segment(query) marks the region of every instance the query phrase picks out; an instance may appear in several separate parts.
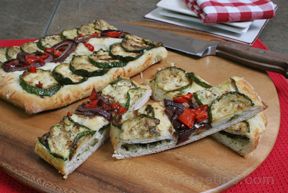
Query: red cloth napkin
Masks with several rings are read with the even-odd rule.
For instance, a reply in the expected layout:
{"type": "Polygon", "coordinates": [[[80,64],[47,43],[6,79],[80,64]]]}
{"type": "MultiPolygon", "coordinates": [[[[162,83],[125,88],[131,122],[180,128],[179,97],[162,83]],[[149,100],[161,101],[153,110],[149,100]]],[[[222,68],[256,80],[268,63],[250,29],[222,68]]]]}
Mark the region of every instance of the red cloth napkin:
{"type": "Polygon", "coordinates": [[[228,22],[245,21],[249,21],[257,19],[268,19],[272,18],[275,14],[274,4],[269,0],[185,0],[186,5],[195,13],[199,16],[204,23],[221,23],[228,22]]]}
{"type": "MultiPolygon", "coordinates": [[[[274,73],[268,73],[270,77],[273,81],[277,90],[280,103],[281,111],[281,122],[278,137],[275,144],[273,149],[266,160],[253,172],[248,176],[244,179],[232,187],[226,190],[225,193],[256,193],[260,192],[271,193],[276,192],[278,193],[287,192],[288,188],[288,120],[288,81],[281,75],[274,73]]],[[[21,184],[0,170],[0,193],[35,193],[37,192],[28,187],[21,184]]],[[[0,42],[0,46],[6,46],[19,45],[30,40],[2,40],[0,42]]],[[[267,49],[260,40],[257,40],[253,46],[258,48],[267,49]]]]}

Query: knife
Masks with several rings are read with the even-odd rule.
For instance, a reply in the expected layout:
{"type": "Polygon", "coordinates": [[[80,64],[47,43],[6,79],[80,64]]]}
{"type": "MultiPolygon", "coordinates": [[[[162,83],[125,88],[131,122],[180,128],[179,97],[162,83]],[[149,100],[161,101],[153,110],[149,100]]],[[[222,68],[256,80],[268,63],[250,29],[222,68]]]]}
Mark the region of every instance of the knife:
{"type": "Polygon", "coordinates": [[[233,61],[254,69],[262,70],[266,70],[276,72],[281,74],[288,78],[288,55],[286,55],[274,52],[251,47],[247,45],[225,41],[207,41],[195,39],[187,36],[183,36],[175,33],[157,29],[138,26],[122,22],[111,22],[119,29],[129,32],[154,41],[162,42],[167,49],[190,55],[201,58],[207,56],[214,55],[222,57],[233,61]]]}

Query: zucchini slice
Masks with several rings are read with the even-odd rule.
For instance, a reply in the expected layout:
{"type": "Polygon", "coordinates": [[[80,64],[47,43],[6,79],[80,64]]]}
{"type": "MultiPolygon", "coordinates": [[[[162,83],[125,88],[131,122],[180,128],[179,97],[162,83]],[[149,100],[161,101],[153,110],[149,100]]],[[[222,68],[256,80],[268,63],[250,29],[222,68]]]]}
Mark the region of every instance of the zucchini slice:
{"type": "Polygon", "coordinates": [[[47,141],[50,153],[55,157],[62,158],[60,159],[66,160],[70,160],[73,156],[76,151],[81,138],[82,139],[85,137],[90,137],[94,135],[95,131],[91,130],[88,128],[73,121],[68,117],[64,117],[62,121],[51,128],[49,134],[47,141]]]}
{"type": "Polygon", "coordinates": [[[243,122],[240,122],[229,127],[230,128],[225,129],[225,132],[229,133],[234,135],[245,136],[250,133],[250,126],[249,122],[245,121],[241,121],[243,122]]]}
{"type": "Polygon", "coordinates": [[[218,87],[213,87],[206,89],[198,91],[197,92],[193,94],[193,96],[198,104],[209,104],[217,98],[223,94],[227,92],[233,91],[237,91],[234,85],[235,84],[232,84],[231,80],[228,81],[222,84],[217,86],[218,87]]]}
{"type": "Polygon", "coordinates": [[[19,46],[13,46],[8,48],[7,48],[6,52],[6,56],[7,60],[16,59],[19,52],[20,54],[21,50],[19,46]]]}
{"type": "Polygon", "coordinates": [[[121,67],[125,66],[127,63],[118,59],[113,58],[109,55],[109,51],[108,51],[101,49],[89,56],[89,58],[91,63],[100,68],[106,68],[121,67]]]}
{"type": "Polygon", "coordinates": [[[129,52],[124,49],[121,45],[121,43],[117,43],[110,46],[110,55],[114,57],[115,58],[126,61],[128,61],[126,62],[134,60],[141,56],[144,53],[140,52],[139,53],[133,52],[129,52]]]}
{"type": "Polygon", "coordinates": [[[100,19],[96,20],[94,23],[95,29],[102,31],[107,30],[117,30],[117,28],[109,24],[105,21],[100,19]]]}
{"type": "Polygon", "coordinates": [[[161,70],[156,73],[155,78],[155,82],[160,89],[167,92],[181,90],[191,84],[191,80],[186,76],[186,72],[183,69],[175,67],[168,67],[166,68],[161,70]]]}
{"type": "Polygon", "coordinates": [[[99,31],[95,29],[95,25],[92,23],[88,23],[90,24],[82,25],[77,31],[79,35],[80,35],[80,34],[85,36],[86,35],[90,35],[94,33],[99,32],[99,31]]]}
{"type": "Polygon", "coordinates": [[[102,94],[107,95],[112,97],[123,106],[127,107],[129,104],[128,91],[133,88],[135,88],[137,87],[131,80],[119,78],[119,79],[105,87],[102,91],[102,94]]]}
{"type": "Polygon", "coordinates": [[[253,106],[254,105],[251,99],[247,96],[241,93],[237,92],[228,92],[215,99],[211,104],[209,108],[209,114],[210,114],[209,118],[212,124],[213,123],[214,123],[222,120],[226,118],[232,119],[236,117],[240,113],[253,106]]]}
{"type": "Polygon", "coordinates": [[[121,128],[120,139],[124,141],[135,140],[140,141],[138,140],[154,139],[161,136],[161,131],[158,126],[160,122],[160,120],[156,118],[150,117],[146,115],[142,114],[140,114],[140,115],[132,119],[130,119],[126,121],[122,124],[121,128]]]}
{"type": "Polygon", "coordinates": [[[25,44],[21,45],[21,49],[23,52],[31,54],[36,52],[38,51],[42,51],[38,48],[37,43],[38,42],[26,42],[28,43],[23,43],[25,44]]]}
{"type": "Polygon", "coordinates": [[[73,39],[76,38],[78,36],[77,29],[73,28],[75,29],[66,30],[62,31],[61,35],[63,39],[75,40],[73,39]]]}
{"type": "Polygon", "coordinates": [[[6,53],[7,49],[8,48],[2,47],[4,48],[0,48],[0,64],[1,64],[7,61],[6,53]]]}
{"type": "Polygon", "coordinates": [[[42,38],[38,41],[37,45],[39,49],[44,50],[46,48],[50,48],[57,44],[58,43],[62,41],[62,39],[60,35],[49,35],[51,36],[46,36],[42,38]]]}
{"type": "Polygon", "coordinates": [[[204,88],[208,88],[212,87],[209,83],[204,80],[196,75],[192,72],[190,72],[185,75],[192,80],[192,81],[196,83],[200,86],[204,88]]]}
{"type": "Polygon", "coordinates": [[[73,56],[72,60],[70,64],[70,69],[74,74],[86,77],[96,76],[100,76],[105,74],[109,69],[98,68],[98,67],[94,65],[89,61],[89,58],[90,57],[82,55],[84,56],[73,56]]]}
{"type": "Polygon", "coordinates": [[[121,44],[123,48],[127,51],[132,52],[139,52],[144,51],[144,50],[153,48],[154,46],[151,41],[144,39],[135,35],[127,34],[126,34],[121,44]]]}
{"type": "Polygon", "coordinates": [[[73,72],[70,69],[69,64],[65,63],[61,63],[63,64],[59,64],[56,68],[55,67],[52,73],[54,77],[59,83],[64,85],[73,84],[77,84],[85,81],[88,78],[71,73],[73,72]]]}
{"type": "Polygon", "coordinates": [[[34,94],[40,96],[51,96],[55,94],[61,87],[61,86],[56,80],[53,76],[51,72],[47,70],[37,69],[37,71],[35,72],[30,72],[26,71],[19,77],[20,81],[20,84],[23,89],[29,93],[34,94]]]}

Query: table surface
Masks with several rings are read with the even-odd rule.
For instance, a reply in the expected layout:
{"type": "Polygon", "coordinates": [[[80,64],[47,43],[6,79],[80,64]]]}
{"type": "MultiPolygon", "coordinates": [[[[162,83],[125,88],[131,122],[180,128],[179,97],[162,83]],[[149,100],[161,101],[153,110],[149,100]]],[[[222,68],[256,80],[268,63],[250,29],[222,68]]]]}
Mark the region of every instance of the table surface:
{"type": "MultiPolygon", "coordinates": [[[[143,16],[155,7],[159,0],[148,0],[144,1],[130,0],[65,0],[38,0],[37,3],[33,0],[12,0],[0,0],[1,5],[0,8],[0,39],[14,39],[33,38],[43,36],[47,34],[57,33],[66,28],[71,28],[98,18],[107,19],[129,21],[139,21],[144,20],[143,16]]],[[[287,34],[288,24],[287,20],[288,16],[288,11],[287,0],[274,0],[272,1],[278,5],[277,15],[271,20],[263,31],[260,37],[268,47],[272,50],[284,53],[288,53],[288,32],[287,34]]]]}

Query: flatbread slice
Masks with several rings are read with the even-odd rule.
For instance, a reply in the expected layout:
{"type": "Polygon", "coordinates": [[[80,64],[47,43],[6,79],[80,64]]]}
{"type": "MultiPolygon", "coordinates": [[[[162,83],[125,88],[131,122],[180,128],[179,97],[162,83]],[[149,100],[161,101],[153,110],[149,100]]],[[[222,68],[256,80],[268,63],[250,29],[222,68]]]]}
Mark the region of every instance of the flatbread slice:
{"type": "MultiPolygon", "coordinates": [[[[266,118],[264,113],[259,113],[252,118],[245,121],[232,126],[222,131],[212,135],[211,136],[218,141],[231,149],[241,155],[244,156],[256,149],[258,143],[260,138],[261,133],[263,133],[265,129],[267,122],[266,118]]],[[[191,93],[211,87],[209,83],[199,76],[191,72],[185,72],[183,69],[175,67],[169,67],[157,72],[156,76],[164,77],[171,76],[177,80],[177,77],[182,77],[184,85],[179,84],[173,87],[173,79],[165,80],[166,79],[159,81],[165,81],[166,85],[172,84],[173,90],[166,89],[165,92],[163,88],[156,79],[152,80],[150,84],[153,89],[153,98],[160,101],[165,98],[172,99],[180,95],[184,95],[190,92],[191,93]],[[172,76],[176,74],[177,76],[172,76]]],[[[237,81],[233,80],[233,82],[236,86],[237,81]]],[[[217,92],[215,88],[213,92],[217,92]]],[[[225,87],[221,88],[225,90],[225,87]]],[[[240,82],[239,84],[244,84],[240,82]]]]}
{"type": "MultiPolygon", "coordinates": [[[[146,106],[142,107],[146,110],[134,113],[135,116],[127,120],[120,126],[111,128],[110,136],[114,151],[113,157],[120,159],[145,155],[155,153],[184,145],[195,141],[218,132],[240,122],[248,119],[265,109],[265,106],[250,84],[242,78],[238,77],[233,77],[219,85],[195,92],[191,100],[192,104],[188,107],[180,103],[165,99],[164,102],[157,102],[149,104],[156,113],[150,113],[146,106]],[[208,111],[209,117],[196,123],[189,128],[181,123],[177,112],[181,110],[181,116],[186,110],[195,113],[199,110],[202,112],[208,111]],[[175,129],[170,129],[172,124],[175,129]],[[196,107],[191,109],[191,105],[196,107]]],[[[173,82],[169,85],[167,81],[163,86],[167,88],[174,87],[173,82]]]]}
{"type": "Polygon", "coordinates": [[[236,152],[242,156],[246,156],[247,155],[256,149],[260,140],[260,136],[264,131],[267,123],[266,120],[264,113],[260,113],[255,116],[254,117],[247,120],[234,125],[224,130],[214,134],[211,137],[229,148],[236,152]]]}
{"type": "Polygon", "coordinates": [[[114,149],[113,157],[120,159],[145,155],[156,153],[168,149],[175,147],[177,141],[174,129],[169,119],[165,113],[165,108],[163,104],[158,102],[149,102],[135,113],[137,115],[123,122],[121,126],[117,126],[111,125],[110,134],[110,138],[112,145],[114,149]]]}
{"type": "Polygon", "coordinates": [[[35,151],[40,157],[53,166],[62,174],[64,179],[85,161],[94,152],[102,145],[107,138],[109,123],[106,119],[100,116],[88,117],[74,114],[71,116],[65,116],[61,122],[51,127],[49,132],[45,134],[37,140],[35,147],[35,151]]]}
{"type": "Polygon", "coordinates": [[[136,110],[140,108],[149,100],[152,92],[150,88],[144,85],[140,85],[128,79],[123,78],[119,78],[107,86],[100,92],[93,91],[89,98],[89,101],[85,102],[79,106],[73,114],[65,116],[60,122],[52,126],[49,131],[37,140],[35,147],[35,151],[40,157],[53,166],[66,178],[102,145],[109,135],[110,122],[115,124],[119,124],[130,116],[136,110]],[[118,119],[119,115],[123,115],[122,120],[118,119]]]}

